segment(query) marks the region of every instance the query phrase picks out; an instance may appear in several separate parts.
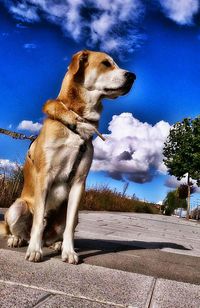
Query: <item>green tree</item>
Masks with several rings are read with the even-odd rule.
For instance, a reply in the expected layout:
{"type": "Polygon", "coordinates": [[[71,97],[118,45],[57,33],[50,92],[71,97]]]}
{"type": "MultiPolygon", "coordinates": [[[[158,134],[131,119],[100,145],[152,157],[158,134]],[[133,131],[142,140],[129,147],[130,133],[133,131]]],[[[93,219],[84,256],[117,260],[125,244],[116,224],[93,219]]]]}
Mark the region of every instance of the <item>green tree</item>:
{"type": "Polygon", "coordinates": [[[196,180],[199,187],[200,185],[200,115],[194,119],[186,118],[181,122],[177,122],[171,129],[168,137],[164,145],[163,153],[164,157],[164,162],[168,169],[168,173],[175,176],[179,180],[187,174],[187,185],[188,189],[187,198],[187,218],[189,218],[190,206],[190,192],[192,184],[191,179],[196,180]]]}
{"type": "Polygon", "coordinates": [[[163,204],[166,216],[167,215],[171,215],[174,211],[175,209],[180,208],[187,208],[187,204],[185,199],[180,199],[178,195],[178,190],[172,190],[174,191],[169,191],[166,196],[163,202],[163,204]]]}
{"type": "Polygon", "coordinates": [[[176,195],[176,191],[169,191],[166,196],[163,202],[165,212],[166,213],[164,214],[170,216],[174,211],[176,207],[177,209],[176,195]]]}

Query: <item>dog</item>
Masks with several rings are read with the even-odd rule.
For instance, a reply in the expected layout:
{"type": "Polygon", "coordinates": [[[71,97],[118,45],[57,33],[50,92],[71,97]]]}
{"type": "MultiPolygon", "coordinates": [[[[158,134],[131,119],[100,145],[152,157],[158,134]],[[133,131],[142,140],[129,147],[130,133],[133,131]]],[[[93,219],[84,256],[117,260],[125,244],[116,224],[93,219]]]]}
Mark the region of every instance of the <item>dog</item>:
{"type": "Polygon", "coordinates": [[[5,215],[5,222],[1,223],[1,233],[9,234],[8,247],[18,247],[28,243],[27,251],[25,257],[28,261],[37,262],[42,260],[42,245],[52,246],[55,250],[62,250],[62,260],[72,264],[78,264],[78,256],[74,249],[74,233],[78,220],[78,208],[85,185],[86,178],[92,162],[93,152],[92,138],[97,129],[102,109],[101,99],[105,98],[114,99],[129,92],[136,77],[135,74],[120,68],[109,55],[105,53],[83,50],[74,55],[62,83],[61,89],[57,98],[48,100],[43,107],[43,112],[47,115],[42,128],[36,140],[31,144],[27,154],[23,170],[24,178],[24,186],[20,197],[10,206],[5,215]]]}

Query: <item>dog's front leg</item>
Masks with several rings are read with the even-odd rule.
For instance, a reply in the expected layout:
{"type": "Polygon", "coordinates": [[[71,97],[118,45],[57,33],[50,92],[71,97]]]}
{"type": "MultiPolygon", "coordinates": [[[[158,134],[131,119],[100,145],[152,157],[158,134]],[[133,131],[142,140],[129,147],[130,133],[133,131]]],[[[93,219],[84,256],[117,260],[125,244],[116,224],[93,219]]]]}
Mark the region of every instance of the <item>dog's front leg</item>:
{"type": "Polygon", "coordinates": [[[77,264],[78,262],[78,256],[74,250],[74,232],[77,214],[78,214],[78,209],[83,190],[84,190],[85,184],[85,180],[80,182],[80,180],[75,182],[71,188],[69,195],[67,213],[66,223],[66,227],[63,235],[62,256],[62,260],[72,264],[77,264]]]}
{"type": "Polygon", "coordinates": [[[42,260],[42,241],[43,233],[45,225],[44,217],[45,207],[45,203],[48,185],[47,187],[48,182],[46,177],[46,179],[43,177],[45,176],[37,175],[35,189],[35,202],[34,207],[33,222],[31,231],[31,235],[29,245],[26,254],[25,258],[29,261],[36,262],[38,262],[42,260]]]}

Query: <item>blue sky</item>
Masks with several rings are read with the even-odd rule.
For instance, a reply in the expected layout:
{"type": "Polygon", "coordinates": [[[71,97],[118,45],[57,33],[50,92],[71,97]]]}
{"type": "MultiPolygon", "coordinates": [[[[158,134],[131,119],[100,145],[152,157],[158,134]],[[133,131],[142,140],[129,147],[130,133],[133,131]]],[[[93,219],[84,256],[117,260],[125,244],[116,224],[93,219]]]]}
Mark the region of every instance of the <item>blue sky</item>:
{"type": "MultiPolygon", "coordinates": [[[[193,117],[199,115],[200,81],[200,39],[199,16],[199,2],[195,0],[156,0],[147,5],[145,0],[113,0],[111,4],[106,1],[82,0],[39,1],[0,1],[0,82],[1,102],[0,127],[9,128],[30,134],[36,133],[33,128],[39,128],[43,118],[41,110],[42,106],[46,100],[57,96],[62,80],[72,56],[77,51],[85,48],[106,51],[118,62],[120,66],[136,73],[137,79],[133,88],[128,95],[113,101],[104,100],[104,108],[99,128],[101,132],[112,138],[113,143],[105,147],[99,140],[95,140],[96,154],[93,167],[87,182],[88,186],[105,184],[122,191],[125,182],[129,181],[128,194],[136,194],[139,198],[157,202],[163,199],[169,189],[177,185],[176,181],[168,177],[162,165],[161,146],[167,134],[170,125],[188,116],[193,117]],[[116,156],[131,148],[137,157],[130,161],[131,166],[127,165],[125,161],[116,166],[116,156]],[[102,165],[98,157],[103,147],[106,157],[102,165]],[[30,121],[28,127],[26,122],[18,128],[23,120],[30,121]],[[120,129],[128,132],[125,136],[121,133],[120,129]],[[117,135],[122,136],[119,141],[117,135]],[[116,114],[115,120],[111,119],[116,114]]],[[[15,161],[23,162],[29,143],[25,141],[16,141],[1,135],[0,140],[0,161],[5,164],[15,161]]],[[[196,194],[194,200],[200,196],[196,194]]]]}

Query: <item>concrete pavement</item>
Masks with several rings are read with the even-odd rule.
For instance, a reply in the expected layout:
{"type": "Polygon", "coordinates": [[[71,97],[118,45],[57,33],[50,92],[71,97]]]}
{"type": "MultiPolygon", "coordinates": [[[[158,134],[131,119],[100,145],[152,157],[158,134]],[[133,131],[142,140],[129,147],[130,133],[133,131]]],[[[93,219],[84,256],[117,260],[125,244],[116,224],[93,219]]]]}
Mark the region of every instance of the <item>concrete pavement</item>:
{"type": "Polygon", "coordinates": [[[24,260],[25,247],[9,250],[6,246],[5,240],[0,240],[0,307],[7,307],[146,307],[157,308],[178,307],[200,307],[200,235],[200,225],[196,222],[189,222],[173,217],[167,217],[156,215],[127,213],[81,212],[79,225],[76,234],[76,246],[83,262],[77,266],[69,265],[62,262],[59,255],[47,248],[44,249],[44,261],[38,264],[30,263],[24,260]]]}
{"type": "Polygon", "coordinates": [[[196,221],[187,221],[174,216],[170,217],[161,215],[130,213],[102,212],[82,212],[80,215],[80,223],[77,228],[77,235],[86,239],[99,239],[115,241],[121,241],[126,244],[142,248],[155,249],[160,249],[163,251],[187,255],[200,257],[200,223],[196,221]]]}

